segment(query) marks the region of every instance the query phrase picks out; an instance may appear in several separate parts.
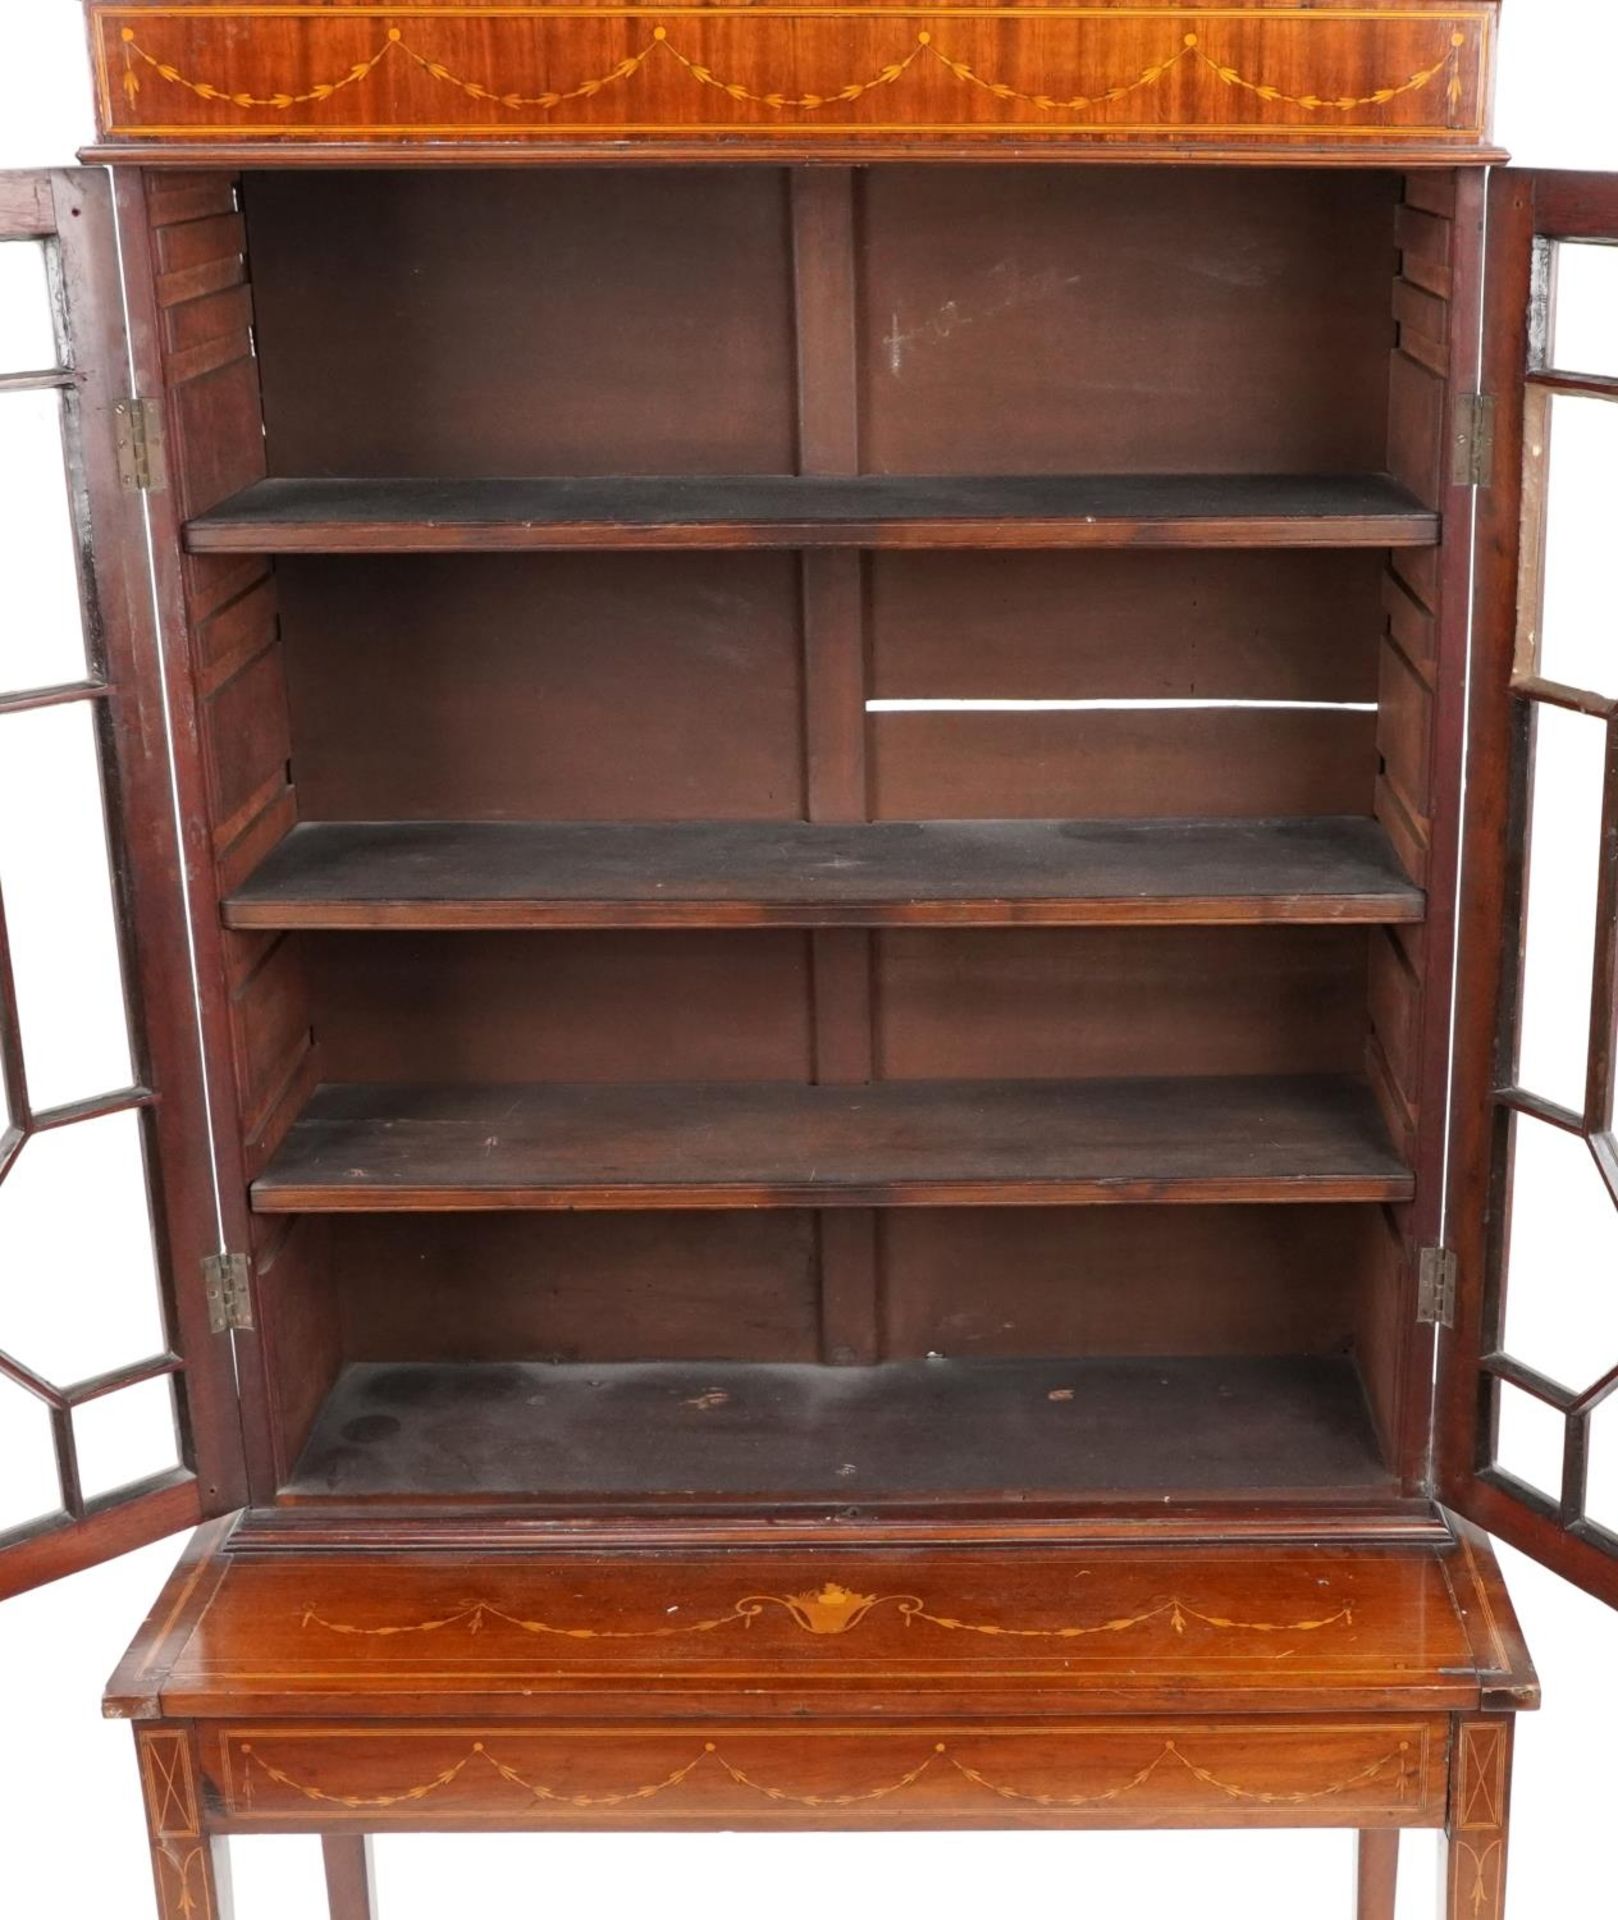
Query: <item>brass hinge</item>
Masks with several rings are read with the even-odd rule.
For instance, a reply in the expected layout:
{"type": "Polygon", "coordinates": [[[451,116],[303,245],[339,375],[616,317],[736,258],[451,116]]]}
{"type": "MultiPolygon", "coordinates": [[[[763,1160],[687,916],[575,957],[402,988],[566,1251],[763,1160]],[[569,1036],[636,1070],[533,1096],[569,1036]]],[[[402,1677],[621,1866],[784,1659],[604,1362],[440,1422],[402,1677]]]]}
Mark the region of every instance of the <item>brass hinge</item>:
{"type": "Polygon", "coordinates": [[[226,1253],[207,1256],[202,1261],[203,1274],[211,1331],[217,1333],[233,1330],[251,1330],[254,1326],[249,1281],[249,1261],[245,1254],[226,1253]]]}
{"type": "Polygon", "coordinates": [[[162,491],[167,484],[162,409],[158,401],[145,398],[127,398],[115,402],[113,408],[118,465],[121,483],[126,491],[162,491]]]}
{"type": "Polygon", "coordinates": [[[1439,1246],[1427,1246],[1420,1250],[1418,1270],[1418,1294],[1417,1313],[1418,1323],[1454,1328],[1457,1273],[1457,1257],[1453,1251],[1439,1246]]]}
{"type": "Polygon", "coordinates": [[[1495,431],[1495,402],[1492,396],[1481,394],[1464,394],[1456,397],[1452,434],[1452,482],[1460,486],[1486,486],[1492,483],[1495,431]]]}

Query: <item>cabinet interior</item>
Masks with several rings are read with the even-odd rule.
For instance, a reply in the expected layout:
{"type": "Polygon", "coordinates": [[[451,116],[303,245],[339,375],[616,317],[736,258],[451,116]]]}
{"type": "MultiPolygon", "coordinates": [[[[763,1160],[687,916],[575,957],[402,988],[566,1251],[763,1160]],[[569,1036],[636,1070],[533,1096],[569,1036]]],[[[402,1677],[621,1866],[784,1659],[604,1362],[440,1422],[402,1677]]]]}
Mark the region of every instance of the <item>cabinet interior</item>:
{"type": "Polygon", "coordinates": [[[260,1499],[883,1510],[942,1502],[1076,1509],[1114,1499],[1394,1497],[1419,1477],[1410,1204],[1423,1122],[1423,1025],[1436,965],[1426,948],[1451,176],[1347,170],[962,164],[926,169],[632,168],[247,174],[241,182],[255,354],[213,366],[184,326],[245,327],[249,302],[211,285],[201,220],[169,316],[199,704],[222,914],[242,1177],[252,1185],[262,1361],[260,1499]],[[493,483],[568,478],[667,483],[577,494],[493,483]]]}

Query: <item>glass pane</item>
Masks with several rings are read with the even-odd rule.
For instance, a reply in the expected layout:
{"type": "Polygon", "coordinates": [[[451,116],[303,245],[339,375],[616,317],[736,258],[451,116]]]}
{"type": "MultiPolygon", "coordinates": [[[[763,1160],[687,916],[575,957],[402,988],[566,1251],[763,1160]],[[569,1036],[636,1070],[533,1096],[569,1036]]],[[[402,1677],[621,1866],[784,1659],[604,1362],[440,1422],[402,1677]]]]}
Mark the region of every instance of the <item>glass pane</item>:
{"type": "Polygon", "coordinates": [[[46,370],[58,365],[59,353],[49,281],[45,242],[35,240],[0,241],[0,373],[46,370]]]}
{"type": "Polygon", "coordinates": [[[1618,247],[1586,242],[1563,242],[1554,244],[1555,302],[1549,365],[1560,370],[1618,376],[1618,247]]]}
{"type": "Polygon", "coordinates": [[[1618,1359],[1618,1212],[1583,1140],[1521,1116],[1515,1122],[1515,1148],[1503,1344],[1508,1353],[1575,1392],[1586,1390],[1618,1359]]]}
{"type": "Polygon", "coordinates": [[[55,391],[0,393],[0,693],[65,684],[85,678],[86,658],[75,530],[62,438],[61,399],[55,391]]]}
{"type": "Polygon", "coordinates": [[[1607,695],[1618,695],[1618,614],[1612,595],[1614,541],[1618,534],[1618,503],[1611,478],[1618,469],[1618,402],[1556,394],[1552,397],[1546,492],[1540,663],[1542,676],[1607,695]]]}
{"type": "Polygon", "coordinates": [[[166,1346],[138,1116],[127,1112],[31,1136],[0,1190],[0,1348],[61,1387],[161,1353],[166,1346]]]}
{"type": "Polygon", "coordinates": [[[159,1377],[85,1403],[74,1410],[73,1422],[82,1492],[87,1501],[175,1467],[179,1463],[171,1379],[159,1377]]]}
{"type": "Polygon", "coordinates": [[[1586,1086],[1606,729],[1597,719],[1540,704],[1536,709],[1537,730],[1528,837],[1529,865],[1518,1084],[1576,1111],[1583,1111],[1586,1086]]]}
{"type": "Polygon", "coordinates": [[[7,913],[30,1099],[35,1111],[125,1087],[132,1075],[94,714],[86,702],[0,716],[0,885],[7,913]]]}
{"type": "Polygon", "coordinates": [[[1610,1398],[1594,1411],[1590,1423],[1585,1507],[1586,1517],[1618,1535],[1618,1398],[1610,1398]]]}
{"type": "Polygon", "coordinates": [[[0,1533],[61,1510],[62,1503],[47,1410],[41,1401],[0,1375],[0,1527],[0,1533]]]}
{"type": "Polygon", "coordinates": [[[1496,1464],[1554,1501],[1559,1501],[1563,1474],[1566,1422],[1561,1413],[1504,1382],[1499,1386],[1500,1414],[1496,1464]]]}

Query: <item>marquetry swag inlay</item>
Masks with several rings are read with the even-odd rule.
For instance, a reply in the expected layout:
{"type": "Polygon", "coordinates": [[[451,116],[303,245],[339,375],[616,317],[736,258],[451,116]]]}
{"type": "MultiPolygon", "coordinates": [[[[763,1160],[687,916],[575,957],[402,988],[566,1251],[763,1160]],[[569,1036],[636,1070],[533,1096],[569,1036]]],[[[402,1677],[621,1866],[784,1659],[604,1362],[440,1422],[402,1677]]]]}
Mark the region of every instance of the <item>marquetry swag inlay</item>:
{"type": "Polygon", "coordinates": [[[1094,1622],[1048,1626],[1020,1626],[968,1621],[932,1612],[920,1596],[905,1594],[867,1595],[830,1581],[820,1588],[789,1595],[757,1594],[739,1598],[728,1612],[692,1621],[633,1628],[600,1628],[583,1625],[566,1626],[517,1616],[479,1599],[442,1615],[410,1623],[365,1625],[328,1619],[312,1603],[303,1610],[302,1625],[340,1634],[375,1637],[434,1632],[459,1624],[476,1633],[488,1622],[534,1634],[586,1640],[660,1639],[710,1632],[739,1623],[745,1626],[776,1608],[801,1630],[821,1636],[849,1632],[877,1608],[893,1607],[908,1625],[918,1621],[945,1630],[1008,1638],[1069,1639],[1121,1632],[1157,1622],[1182,1635],[1193,1621],[1217,1631],[1267,1634],[1312,1632],[1353,1622],[1352,1608],[1347,1605],[1324,1617],[1285,1622],[1239,1620],[1208,1613],[1170,1596],[1137,1613],[1094,1622]]]}
{"type": "Polygon", "coordinates": [[[680,48],[665,24],[652,24],[645,44],[604,73],[568,87],[527,95],[460,75],[407,38],[402,27],[389,26],[375,52],[337,77],[300,90],[280,89],[264,95],[238,90],[187,74],[146,47],[132,26],[119,30],[125,63],[121,86],[131,105],[139,99],[142,66],[205,101],[228,102],[237,107],[282,110],[328,100],[342,90],[366,81],[389,56],[403,56],[436,80],[459,89],[471,98],[511,109],[551,109],[631,79],[656,52],[668,55],[699,85],[716,89],[733,99],[775,109],[816,111],[856,100],[872,89],[897,83],[924,54],[962,82],[1004,100],[1021,102],[1051,112],[1080,113],[1158,86],[1183,62],[1192,61],[1213,72],[1224,85],[1249,92],[1262,101],[1321,112],[1348,111],[1380,105],[1430,86],[1448,69],[1446,97],[1453,108],[1463,97],[1458,57],[1468,37],[1453,30],[1436,59],[1401,79],[1360,94],[1327,97],[1311,92],[1290,92],[1239,70],[1209,50],[1199,32],[1185,32],[1178,46],[1133,76],[1062,98],[1024,90],[986,76],[945,49],[930,28],[919,29],[903,54],[871,74],[820,92],[757,91],[721,76],[680,48]]]}
{"type": "Polygon", "coordinates": [[[1385,1778],[1401,1802],[1414,1791],[1420,1775],[1416,1748],[1408,1738],[1356,1771],[1315,1788],[1284,1791],[1254,1788],[1225,1778],[1203,1765],[1170,1736],[1143,1766],[1107,1789],[1073,1794],[1026,1790],[992,1776],[958,1758],[942,1740],[900,1775],[870,1788],[830,1793],[801,1792],[756,1777],[729,1759],[715,1742],[706,1742],[691,1758],[657,1779],[633,1787],[599,1792],[567,1791],[532,1779],[494,1753],[483,1740],[475,1741],[464,1755],[429,1778],[404,1789],[374,1794],[332,1792],[298,1778],[250,1741],[241,1741],[241,1810],[251,1811],[255,1769],[279,1786],[311,1802],[337,1805],[352,1810],[382,1810],[418,1803],[454,1785],[471,1766],[483,1765],[536,1801],[580,1809],[609,1808],[650,1800],[682,1786],[702,1767],[718,1768],[734,1785],[773,1802],[813,1809],[847,1808],[886,1800],[920,1783],[935,1767],[947,1767],[973,1786],[999,1798],[1054,1810],[1099,1807],[1121,1799],[1146,1785],[1165,1765],[1181,1769],[1204,1787],[1231,1800],[1266,1806],[1302,1806],[1347,1794],[1354,1789],[1385,1778]]]}
{"type": "Polygon", "coordinates": [[[101,126],[107,134],[158,138],[487,136],[741,131],[874,134],[1007,129],[1136,138],[1173,132],[1345,140],[1360,136],[1456,145],[1481,138],[1495,16],[1489,6],[1363,8],[1001,5],[680,4],[349,7],[98,5],[93,10],[101,126]]]}

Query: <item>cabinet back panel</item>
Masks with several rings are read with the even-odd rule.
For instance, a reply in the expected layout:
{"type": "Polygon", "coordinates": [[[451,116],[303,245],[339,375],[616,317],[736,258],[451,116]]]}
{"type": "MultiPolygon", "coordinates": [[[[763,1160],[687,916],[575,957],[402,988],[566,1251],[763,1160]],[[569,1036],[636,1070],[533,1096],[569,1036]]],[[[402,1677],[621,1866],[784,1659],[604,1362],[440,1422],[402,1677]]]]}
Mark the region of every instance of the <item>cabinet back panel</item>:
{"type": "Polygon", "coordinates": [[[873,973],[879,1077],[895,1079],[1358,1072],[1365,1042],[1366,938],[1344,929],[1297,928],[957,930],[876,935],[873,973]]]}
{"type": "Polygon", "coordinates": [[[358,1216],[335,1223],[333,1279],[340,1301],[346,1359],[448,1360],[684,1358],[810,1362],[819,1358],[819,1291],[815,1220],[806,1212],[740,1212],[717,1214],[423,1216],[410,1220],[358,1216]]]}
{"type": "Polygon", "coordinates": [[[766,819],[803,816],[802,657],[797,561],[790,554],[670,554],[297,559],[279,565],[301,816],[305,819],[766,819]]]}
{"type": "MultiPolygon", "coordinates": [[[[877,1235],[881,1341],[875,1360],[917,1358],[934,1351],[955,1357],[1342,1353],[1350,1348],[1366,1266],[1372,1208],[907,1209],[881,1218],[877,1235]]],[[[333,1283],[340,1301],[345,1360],[818,1360],[821,1350],[821,1288],[816,1221],[808,1212],[722,1214],[343,1216],[332,1219],[333,1283]]]]}
{"type": "Polygon", "coordinates": [[[1299,710],[1247,708],[1044,711],[877,711],[867,721],[868,780],[877,818],[1203,815],[1237,817],[1371,811],[1376,773],[1376,716],[1343,708],[1376,701],[1383,562],[1375,552],[1122,554],[874,554],[868,560],[871,697],[881,700],[1202,700],[1319,702],[1299,710]]]}
{"type": "Polygon", "coordinates": [[[860,317],[865,465],[873,471],[1343,472],[1384,467],[1396,178],[1378,173],[1106,168],[881,168],[864,178],[864,274],[860,317]]]}
{"type": "MultiPolygon", "coordinates": [[[[682,554],[283,559],[278,573],[300,813],[304,819],[758,819],[802,817],[805,807],[803,580],[790,554],[682,554]]],[[[1382,564],[1374,553],[872,555],[867,578],[870,697],[885,700],[1213,699],[1361,703],[1375,700],[1382,564]]],[[[1328,704],[1310,708],[1048,712],[876,712],[866,720],[871,796],[877,817],[1369,813],[1376,771],[1376,717],[1328,704]]]]}
{"type": "MultiPolygon", "coordinates": [[[[244,182],[271,472],[284,474],[459,475],[792,471],[797,462],[789,177],[780,168],[452,173],[251,174],[244,182]]],[[[1360,170],[882,168],[858,175],[860,465],[871,471],[1378,471],[1385,465],[1395,176],[1360,170]]]]}
{"type": "MultiPolygon", "coordinates": [[[[325,1078],[336,1081],[467,1081],[737,1079],[814,1078],[810,941],[794,931],[301,935],[325,1078]]],[[[877,1078],[906,1079],[1359,1072],[1366,1034],[1367,936],[1357,929],[1278,928],[901,931],[875,937],[872,971],[877,1078]]]]}
{"type": "Polygon", "coordinates": [[[1206,710],[960,712],[954,711],[888,712],[872,716],[869,755],[872,814],[879,819],[978,818],[1266,818],[1292,815],[1369,813],[1374,803],[1376,714],[1329,710],[1277,711],[1231,708],[1206,710]]]}
{"type": "Polygon", "coordinates": [[[794,932],[364,934],[305,937],[327,1079],[338,1081],[594,1081],[810,1078],[811,1040],[808,939],[794,932]]]}
{"type": "Polygon", "coordinates": [[[787,177],[780,169],[633,169],[622,171],[265,173],[244,180],[271,473],[431,476],[789,471],[794,463],[794,387],[787,177]]]}
{"type": "Polygon", "coordinates": [[[1232,1208],[1044,1210],[895,1210],[880,1219],[882,1357],[917,1358],[934,1351],[955,1358],[1048,1354],[1163,1355],[1331,1353],[1349,1350],[1366,1269],[1370,1207],[1282,1208],[1232,1208]]]}
{"type": "Polygon", "coordinates": [[[1382,626],[1383,558],[1367,551],[1202,551],[873,553],[868,558],[872,697],[888,699],[1120,699],[1189,698],[1374,702],[1377,692],[1376,641],[1382,626]]]}

